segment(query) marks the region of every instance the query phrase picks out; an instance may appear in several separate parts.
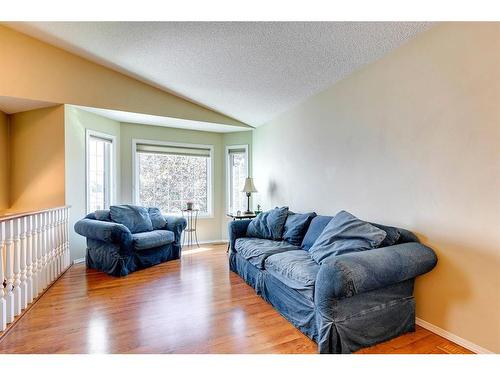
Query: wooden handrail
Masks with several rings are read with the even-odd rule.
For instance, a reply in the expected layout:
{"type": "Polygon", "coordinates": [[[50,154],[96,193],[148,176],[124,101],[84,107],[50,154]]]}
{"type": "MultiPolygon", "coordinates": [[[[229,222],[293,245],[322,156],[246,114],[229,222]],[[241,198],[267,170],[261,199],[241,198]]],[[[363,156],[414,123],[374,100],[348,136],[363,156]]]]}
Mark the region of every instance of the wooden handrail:
{"type": "Polygon", "coordinates": [[[65,208],[69,208],[72,206],[68,205],[54,207],[42,209],[37,210],[27,211],[16,213],[6,213],[0,214],[0,222],[24,217],[42,213],[47,212],[49,212],[65,208]]]}

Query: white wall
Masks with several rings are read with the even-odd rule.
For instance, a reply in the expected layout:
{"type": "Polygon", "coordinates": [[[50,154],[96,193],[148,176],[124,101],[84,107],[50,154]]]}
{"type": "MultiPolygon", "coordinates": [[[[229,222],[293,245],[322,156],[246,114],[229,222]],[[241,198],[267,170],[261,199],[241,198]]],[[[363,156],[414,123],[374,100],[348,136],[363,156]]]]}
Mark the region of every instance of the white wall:
{"type": "MultiPolygon", "coordinates": [[[[66,205],[71,205],[69,225],[70,231],[70,246],[71,260],[79,259],[85,256],[86,243],[85,238],[75,233],[73,227],[75,223],[86,215],[86,129],[89,129],[116,136],[116,146],[119,151],[120,147],[120,123],[76,108],[71,106],[65,105],[65,167],[66,171],[65,176],[66,181],[65,184],[66,205]]],[[[117,182],[120,181],[120,153],[117,151],[117,182]]],[[[117,191],[117,196],[120,197],[120,185],[118,182],[117,191]]]]}
{"type": "Polygon", "coordinates": [[[500,352],[500,226],[500,23],[453,23],[439,25],[383,58],[280,116],[270,123],[254,131],[254,167],[256,182],[261,188],[255,202],[263,204],[266,210],[276,205],[289,205],[292,210],[333,214],[344,208],[364,219],[410,229],[437,252],[439,260],[437,268],[419,279],[416,284],[417,316],[431,323],[492,351],[500,352]]]}

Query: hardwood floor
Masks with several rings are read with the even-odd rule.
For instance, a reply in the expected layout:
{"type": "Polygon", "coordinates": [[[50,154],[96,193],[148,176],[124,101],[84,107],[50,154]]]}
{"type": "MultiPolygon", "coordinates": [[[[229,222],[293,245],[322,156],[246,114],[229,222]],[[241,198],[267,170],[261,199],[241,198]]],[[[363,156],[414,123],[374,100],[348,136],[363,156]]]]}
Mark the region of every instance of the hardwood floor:
{"type": "MultiPolygon", "coordinates": [[[[134,273],[124,278],[114,278],[100,272],[86,269],[84,265],[75,265],[46,292],[44,296],[0,339],[0,353],[316,353],[316,345],[288,322],[263,300],[240,277],[228,271],[226,245],[212,245],[193,250],[184,251],[182,260],[169,262],[134,273]]],[[[364,350],[358,353],[471,353],[465,349],[420,327],[414,332],[364,350]]]]}

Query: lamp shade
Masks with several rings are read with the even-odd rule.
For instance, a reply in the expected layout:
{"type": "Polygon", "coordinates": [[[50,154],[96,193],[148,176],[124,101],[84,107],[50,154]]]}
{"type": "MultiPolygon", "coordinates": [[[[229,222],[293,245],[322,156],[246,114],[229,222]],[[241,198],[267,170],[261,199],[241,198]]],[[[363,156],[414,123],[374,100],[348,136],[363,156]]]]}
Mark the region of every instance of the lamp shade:
{"type": "Polygon", "coordinates": [[[249,193],[257,192],[257,190],[254,185],[253,180],[251,177],[247,177],[245,181],[245,184],[243,189],[242,192],[249,193]]]}

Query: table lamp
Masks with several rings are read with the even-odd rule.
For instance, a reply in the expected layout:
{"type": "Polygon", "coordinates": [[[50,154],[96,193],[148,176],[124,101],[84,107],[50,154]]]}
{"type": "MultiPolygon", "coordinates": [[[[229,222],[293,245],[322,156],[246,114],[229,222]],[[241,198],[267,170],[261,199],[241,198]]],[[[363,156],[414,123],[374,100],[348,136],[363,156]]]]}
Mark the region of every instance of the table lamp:
{"type": "Polygon", "coordinates": [[[251,193],[256,192],[258,192],[257,191],[254,185],[253,180],[251,177],[247,177],[245,181],[245,184],[243,189],[242,192],[245,192],[247,196],[247,212],[246,210],[245,214],[250,214],[254,213],[250,210],[250,199],[251,193]]]}

